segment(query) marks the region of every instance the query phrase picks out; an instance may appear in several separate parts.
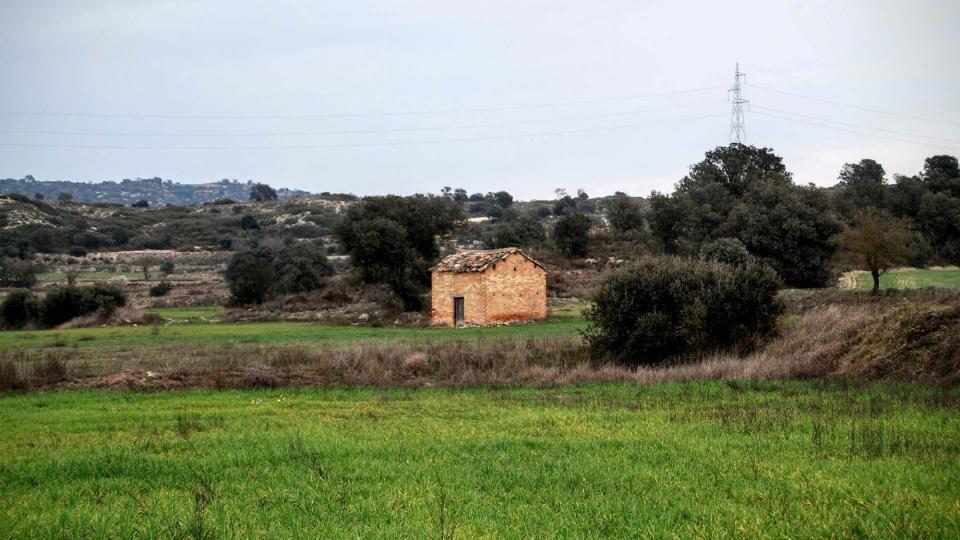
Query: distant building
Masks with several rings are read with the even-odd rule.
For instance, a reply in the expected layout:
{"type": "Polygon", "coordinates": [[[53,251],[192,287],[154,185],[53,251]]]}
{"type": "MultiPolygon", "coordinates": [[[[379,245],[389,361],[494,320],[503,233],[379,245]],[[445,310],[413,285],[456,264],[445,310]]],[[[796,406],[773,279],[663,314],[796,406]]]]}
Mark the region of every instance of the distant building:
{"type": "Polygon", "coordinates": [[[448,256],[432,269],[432,323],[452,326],[485,325],[511,321],[542,319],[547,317],[547,271],[543,265],[527,256],[519,248],[465,251],[448,256]]]}

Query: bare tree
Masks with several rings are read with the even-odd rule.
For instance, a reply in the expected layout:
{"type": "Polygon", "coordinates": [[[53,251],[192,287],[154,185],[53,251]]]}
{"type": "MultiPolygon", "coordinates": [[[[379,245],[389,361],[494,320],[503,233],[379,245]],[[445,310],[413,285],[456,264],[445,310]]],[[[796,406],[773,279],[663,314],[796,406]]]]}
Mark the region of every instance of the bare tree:
{"type": "Polygon", "coordinates": [[[871,274],[873,281],[872,294],[878,294],[880,285],[880,276],[891,268],[907,262],[910,252],[910,235],[907,225],[903,220],[893,217],[884,211],[873,208],[864,208],[854,213],[854,223],[838,236],[840,255],[860,268],[868,270],[871,274]]]}

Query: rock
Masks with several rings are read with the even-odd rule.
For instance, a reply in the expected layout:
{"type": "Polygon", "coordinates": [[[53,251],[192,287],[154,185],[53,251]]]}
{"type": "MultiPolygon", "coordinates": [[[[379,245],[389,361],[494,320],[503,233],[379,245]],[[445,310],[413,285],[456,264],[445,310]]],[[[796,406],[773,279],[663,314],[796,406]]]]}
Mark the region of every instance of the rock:
{"type": "Polygon", "coordinates": [[[364,322],[365,322],[369,320],[369,315],[366,313],[362,313],[358,316],[358,320],[364,322]]]}

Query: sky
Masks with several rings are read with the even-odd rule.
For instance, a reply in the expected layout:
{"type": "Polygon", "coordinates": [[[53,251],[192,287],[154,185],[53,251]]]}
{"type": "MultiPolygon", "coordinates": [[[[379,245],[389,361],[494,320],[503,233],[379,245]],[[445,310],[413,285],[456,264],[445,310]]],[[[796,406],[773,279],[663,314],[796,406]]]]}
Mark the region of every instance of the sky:
{"type": "Polygon", "coordinates": [[[341,1],[88,1],[0,0],[0,177],[95,181],[157,176],[188,184],[236,178],[307,190],[368,194],[438,192],[445,185],[473,192],[507,190],[522,199],[553,198],[556,187],[597,196],[623,191],[635,196],[669,190],[706,151],[730,142],[730,89],[738,61],[746,75],[746,143],[775,149],[799,183],[833,185],[843,164],[870,157],[882,163],[889,175],[918,173],[927,155],[960,153],[959,2],[862,0],[741,2],[505,0],[341,1]]]}

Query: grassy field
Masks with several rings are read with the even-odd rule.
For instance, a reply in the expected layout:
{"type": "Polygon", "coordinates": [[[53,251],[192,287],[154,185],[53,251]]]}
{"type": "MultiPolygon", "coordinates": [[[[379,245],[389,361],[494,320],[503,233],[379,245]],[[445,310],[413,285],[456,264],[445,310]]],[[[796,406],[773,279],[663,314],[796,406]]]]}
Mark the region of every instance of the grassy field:
{"type": "MultiPolygon", "coordinates": [[[[881,275],[880,285],[881,289],[902,289],[931,287],[952,288],[960,288],[960,269],[953,268],[945,269],[905,269],[891,271],[881,275]]],[[[872,278],[869,273],[863,273],[855,276],[857,289],[871,289],[873,285],[872,278]]]]}
{"type": "Polygon", "coordinates": [[[612,537],[889,537],[956,538],[960,533],[960,397],[956,392],[906,386],[851,387],[774,383],[696,383],[641,386],[609,385],[548,389],[203,391],[145,394],[109,392],[38,393],[0,398],[0,537],[234,538],[285,537],[491,538],[612,537]]]}
{"type": "MultiPolygon", "coordinates": [[[[307,322],[230,323],[199,322],[161,326],[134,326],[81,328],[61,330],[17,331],[0,331],[0,350],[40,348],[69,348],[86,349],[160,347],[178,345],[217,345],[251,343],[301,345],[307,348],[321,348],[363,341],[384,341],[389,340],[410,341],[462,339],[466,340],[492,338],[503,339],[552,336],[557,335],[575,335],[585,324],[582,319],[568,318],[534,323],[495,327],[463,328],[459,329],[351,326],[328,326],[307,322]]],[[[203,317],[207,310],[185,310],[185,317],[203,317]]]]}
{"type": "MultiPolygon", "coordinates": [[[[143,272],[113,272],[101,271],[89,272],[85,271],[83,272],[76,272],[77,279],[82,280],[108,280],[113,278],[124,277],[130,279],[143,279],[143,272]]],[[[67,272],[44,272],[36,274],[38,282],[67,282],[67,272]]]]}

